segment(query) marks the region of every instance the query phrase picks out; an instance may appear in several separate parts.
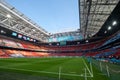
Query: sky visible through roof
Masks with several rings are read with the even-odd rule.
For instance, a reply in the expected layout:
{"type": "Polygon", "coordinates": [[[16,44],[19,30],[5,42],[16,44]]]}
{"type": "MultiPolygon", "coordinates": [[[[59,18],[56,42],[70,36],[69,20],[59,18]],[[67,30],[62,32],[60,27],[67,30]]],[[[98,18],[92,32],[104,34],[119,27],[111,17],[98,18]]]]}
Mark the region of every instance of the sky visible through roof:
{"type": "Polygon", "coordinates": [[[58,33],[62,32],[73,31],[79,29],[79,17],[78,4],[78,0],[7,0],[5,1],[14,7],[19,11],[26,15],[29,18],[35,22],[39,25],[44,29],[50,33],[58,33]]]}

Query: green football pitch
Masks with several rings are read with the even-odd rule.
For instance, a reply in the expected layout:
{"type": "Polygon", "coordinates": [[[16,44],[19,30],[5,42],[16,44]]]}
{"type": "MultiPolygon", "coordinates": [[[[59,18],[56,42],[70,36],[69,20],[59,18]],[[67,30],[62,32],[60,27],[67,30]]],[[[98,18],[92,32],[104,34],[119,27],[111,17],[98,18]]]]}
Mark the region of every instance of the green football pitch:
{"type": "Polygon", "coordinates": [[[14,58],[0,59],[0,80],[109,80],[107,76],[108,75],[105,75],[99,70],[94,66],[91,64],[87,62],[87,60],[81,57],[75,58],[57,58],[53,57],[55,58],[14,58]]]}

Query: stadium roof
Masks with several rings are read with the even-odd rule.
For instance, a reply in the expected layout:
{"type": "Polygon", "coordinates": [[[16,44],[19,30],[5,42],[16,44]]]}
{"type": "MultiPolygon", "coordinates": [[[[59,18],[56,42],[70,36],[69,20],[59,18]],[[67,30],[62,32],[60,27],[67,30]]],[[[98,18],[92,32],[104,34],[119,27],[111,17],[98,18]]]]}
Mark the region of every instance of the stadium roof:
{"type": "MultiPolygon", "coordinates": [[[[80,29],[83,34],[84,34],[85,38],[90,37],[97,33],[106,21],[117,4],[118,4],[119,0],[77,0],[79,1],[80,21],[80,27],[81,27],[80,29]]],[[[18,32],[25,35],[38,40],[44,42],[45,42],[45,41],[50,35],[50,34],[34,22],[23,14],[18,11],[13,7],[5,2],[3,1],[5,0],[0,0],[0,25],[1,25],[6,28],[7,28],[16,32],[18,32]]],[[[63,33],[57,33],[52,35],[57,36],[62,36],[61,34],[63,33]]],[[[66,32],[62,34],[67,35],[73,34],[69,32],[66,32]]]]}
{"type": "Polygon", "coordinates": [[[79,31],[80,30],[75,30],[77,31],[72,31],[59,33],[52,34],[49,36],[53,37],[57,37],[68,36],[74,35],[74,36],[79,35],[83,36],[82,35],[79,31]]]}
{"type": "Polygon", "coordinates": [[[100,29],[110,15],[113,10],[117,4],[118,4],[119,0],[79,0],[79,5],[80,5],[79,7],[80,11],[79,9],[80,13],[80,20],[81,20],[80,22],[81,30],[85,37],[86,38],[89,36],[90,37],[96,34],[100,29]]]}
{"type": "Polygon", "coordinates": [[[43,41],[44,42],[49,35],[49,33],[42,28],[42,27],[38,25],[30,19],[20,12],[10,5],[5,2],[6,1],[0,0],[0,26],[1,24],[3,28],[4,27],[14,31],[30,37],[36,39],[40,41],[43,41]]]}

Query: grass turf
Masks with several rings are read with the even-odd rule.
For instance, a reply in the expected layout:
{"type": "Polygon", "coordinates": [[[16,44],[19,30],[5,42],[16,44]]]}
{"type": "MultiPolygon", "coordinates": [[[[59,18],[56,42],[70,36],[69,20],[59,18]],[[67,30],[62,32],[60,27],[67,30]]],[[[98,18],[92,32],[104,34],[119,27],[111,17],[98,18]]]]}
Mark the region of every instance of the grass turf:
{"type": "Polygon", "coordinates": [[[0,59],[0,80],[86,80],[109,80],[107,76],[102,74],[98,69],[93,66],[92,65],[93,72],[92,74],[92,70],[90,68],[89,64],[85,59],[78,57],[80,58],[14,58],[0,59]],[[85,77],[86,75],[87,79],[85,77]],[[93,74],[93,78],[92,76],[93,74]]]}

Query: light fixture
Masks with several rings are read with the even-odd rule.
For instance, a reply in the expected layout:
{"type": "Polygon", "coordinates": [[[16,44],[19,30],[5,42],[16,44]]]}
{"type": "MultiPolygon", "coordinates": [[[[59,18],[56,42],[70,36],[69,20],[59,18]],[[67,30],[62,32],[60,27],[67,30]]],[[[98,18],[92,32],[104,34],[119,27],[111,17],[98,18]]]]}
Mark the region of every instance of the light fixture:
{"type": "Polygon", "coordinates": [[[112,24],[113,26],[117,24],[117,22],[115,20],[112,24]]]}
{"type": "Polygon", "coordinates": [[[107,32],[108,31],[103,32],[106,34],[107,32]]]}
{"type": "Polygon", "coordinates": [[[35,29],[32,30],[35,31],[35,29]]]}
{"type": "Polygon", "coordinates": [[[59,45],[59,43],[56,44],[59,45]]]}
{"type": "Polygon", "coordinates": [[[86,43],[90,41],[86,40],[86,43]]]}
{"type": "Polygon", "coordinates": [[[108,30],[111,30],[111,26],[110,27],[109,25],[108,30]]]}
{"type": "Polygon", "coordinates": [[[77,42],[77,44],[80,44],[80,42],[77,42]]]}
{"type": "Polygon", "coordinates": [[[9,14],[5,15],[9,18],[11,18],[11,15],[9,14]]]}

